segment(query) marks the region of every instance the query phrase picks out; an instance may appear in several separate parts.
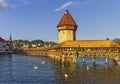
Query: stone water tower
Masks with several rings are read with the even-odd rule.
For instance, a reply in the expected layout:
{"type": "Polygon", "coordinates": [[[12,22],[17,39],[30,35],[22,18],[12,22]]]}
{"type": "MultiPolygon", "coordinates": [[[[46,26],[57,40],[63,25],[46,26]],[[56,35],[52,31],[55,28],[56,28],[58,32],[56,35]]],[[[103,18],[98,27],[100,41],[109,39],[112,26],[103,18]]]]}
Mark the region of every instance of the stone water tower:
{"type": "Polygon", "coordinates": [[[59,43],[69,40],[76,40],[76,36],[77,24],[76,23],[70,14],[68,10],[67,9],[64,13],[64,14],[62,18],[58,24],[57,26],[58,30],[58,43],[59,43]]]}

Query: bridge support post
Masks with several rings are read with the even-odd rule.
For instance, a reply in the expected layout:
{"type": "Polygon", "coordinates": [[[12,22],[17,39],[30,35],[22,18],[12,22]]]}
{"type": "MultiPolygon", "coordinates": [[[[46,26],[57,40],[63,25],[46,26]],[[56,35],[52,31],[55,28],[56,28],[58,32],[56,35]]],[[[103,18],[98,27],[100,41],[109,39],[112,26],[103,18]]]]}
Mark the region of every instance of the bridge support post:
{"type": "Polygon", "coordinates": [[[76,63],[76,57],[73,57],[73,63],[76,63]]]}
{"type": "Polygon", "coordinates": [[[107,65],[108,63],[108,57],[106,55],[105,62],[107,65]]]}
{"type": "Polygon", "coordinates": [[[92,57],[92,63],[95,64],[96,62],[94,54],[92,57]]]}
{"type": "Polygon", "coordinates": [[[120,62],[120,54],[118,52],[118,58],[120,62]]]}
{"type": "Polygon", "coordinates": [[[61,58],[61,63],[64,63],[65,61],[64,54],[61,58]]]}
{"type": "Polygon", "coordinates": [[[82,59],[82,63],[85,63],[85,57],[83,55],[82,59]]]}

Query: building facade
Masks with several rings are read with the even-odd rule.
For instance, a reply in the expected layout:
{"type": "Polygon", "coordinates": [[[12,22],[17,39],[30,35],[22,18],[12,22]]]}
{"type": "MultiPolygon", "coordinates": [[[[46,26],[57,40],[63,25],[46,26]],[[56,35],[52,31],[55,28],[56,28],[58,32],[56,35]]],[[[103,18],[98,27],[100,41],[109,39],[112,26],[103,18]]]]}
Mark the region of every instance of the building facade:
{"type": "Polygon", "coordinates": [[[6,46],[6,43],[4,39],[0,37],[0,52],[3,51],[7,50],[6,49],[5,44],[6,46]]]}

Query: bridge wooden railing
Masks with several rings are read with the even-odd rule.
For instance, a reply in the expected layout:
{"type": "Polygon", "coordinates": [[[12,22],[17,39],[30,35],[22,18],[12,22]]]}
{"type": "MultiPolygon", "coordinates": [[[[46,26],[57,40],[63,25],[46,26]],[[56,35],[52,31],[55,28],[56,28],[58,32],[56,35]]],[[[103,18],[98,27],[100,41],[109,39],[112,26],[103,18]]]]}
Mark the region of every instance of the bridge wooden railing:
{"type": "Polygon", "coordinates": [[[107,58],[111,58],[117,60],[119,60],[119,55],[118,51],[74,51],[76,50],[70,51],[65,51],[53,50],[55,49],[52,50],[48,48],[47,49],[45,48],[32,48],[28,49],[24,49],[24,51],[26,54],[27,55],[33,55],[34,56],[39,55],[44,56],[48,56],[58,59],[62,59],[66,60],[64,59],[70,60],[71,58],[73,62],[73,58],[75,63],[76,56],[77,57],[82,56],[83,57],[88,56],[92,56],[93,58],[93,59],[97,56],[103,56],[107,58]]]}
{"type": "Polygon", "coordinates": [[[24,49],[24,52],[28,55],[56,55],[60,56],[63,55],[68,56],[72,55],[77,56],[105,56],[106,58],[106,56],[111,58],[115,58],[113,57],[118,56],[119,53],[116,51],[109,51],[111,52],[107,51],[61,51],[51,50],[43,48],[30,48],[28,49],[24,49]]]}

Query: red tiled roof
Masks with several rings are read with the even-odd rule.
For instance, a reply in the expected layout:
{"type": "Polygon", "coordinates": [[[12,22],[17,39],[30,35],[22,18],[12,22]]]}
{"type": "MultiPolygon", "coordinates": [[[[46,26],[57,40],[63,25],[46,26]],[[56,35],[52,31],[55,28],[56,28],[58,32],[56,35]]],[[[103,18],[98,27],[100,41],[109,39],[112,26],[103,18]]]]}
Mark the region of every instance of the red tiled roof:
{"type": "Polygon", "coordinates": [[[70,14],[68,10],[66,10],[62,18],[58,24],[57,27],[66,25],[73,26],[77,27],[77,24],[76,23],[70,14]]]}
{"type": "Polygon", "coordinates": [[[0,42],[5,42],[5,41],[1,36],[0,38],[0,42]]]}

